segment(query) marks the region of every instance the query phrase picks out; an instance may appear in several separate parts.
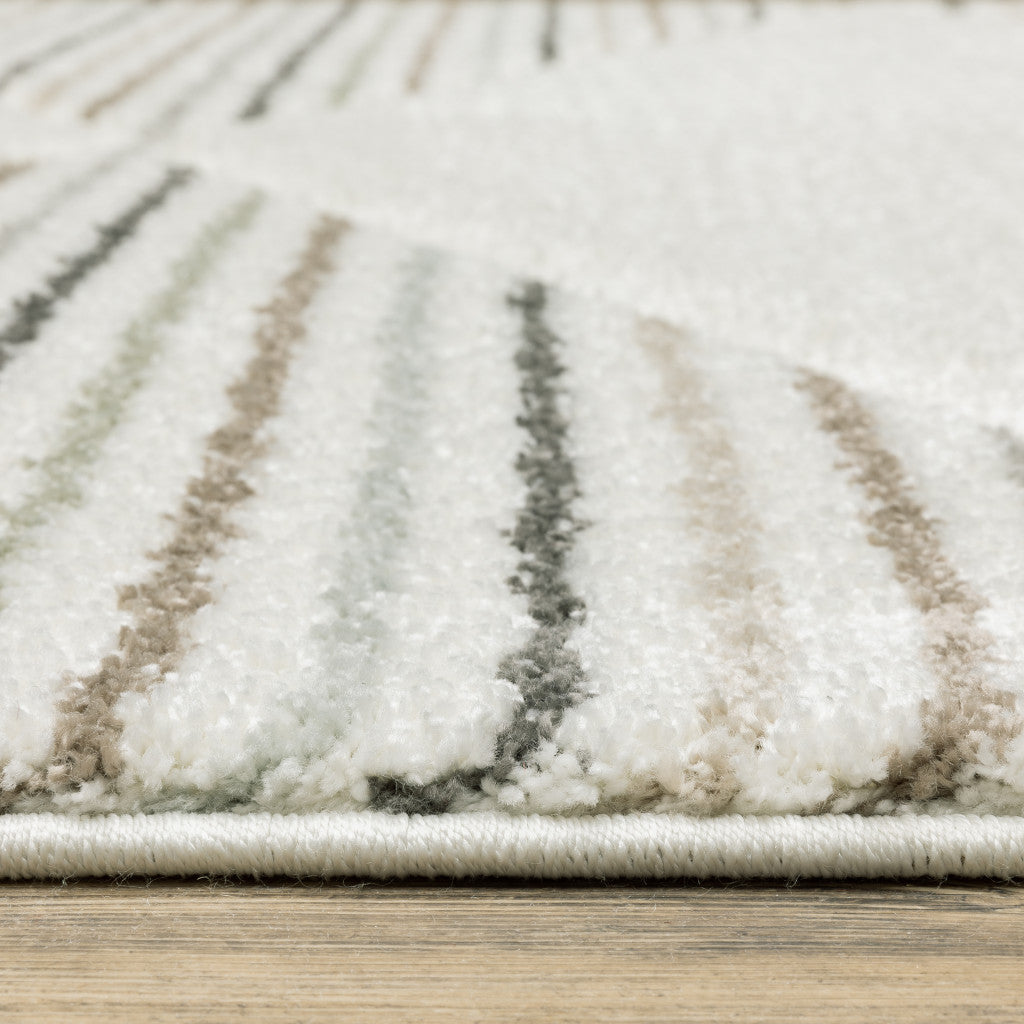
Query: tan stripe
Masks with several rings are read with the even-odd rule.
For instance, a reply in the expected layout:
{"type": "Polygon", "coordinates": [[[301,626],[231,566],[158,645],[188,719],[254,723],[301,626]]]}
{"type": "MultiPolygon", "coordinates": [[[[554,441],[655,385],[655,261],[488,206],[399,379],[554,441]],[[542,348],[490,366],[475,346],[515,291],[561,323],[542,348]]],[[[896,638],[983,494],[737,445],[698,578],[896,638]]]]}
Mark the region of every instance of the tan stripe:
{"type": "Polygon", "coordinates": [[[129,35],[125,38],[118,39],[100,52],[82,62],[73,70],[57,78],[38,92],[32,101],[36,109],[44,109],[71,86],[81,87],[90,76],[99,70],[108,68],[127,53],[135,52],[153,38],[176,28],[184,20],[194,14],[190,7],[172,11],[171,19],[129,35]]]}
{"type": "Polygon", "coordinates": [[[663,0],[646,0],[646,5],[655,34],[656,38],[660,41],[667,41],[670,36],[669,25],[663,7],[663,0]]]}
{"type": "Polygon", "coordinates": [[[149,82],[171,66],[180,58],[209,38],[219,33],[250,12],[250,5],[244,5],[232,11],[226,18],[204,27],[153,61],[140,71],[121,82],[116,88],[91,102],[82,109],[81,116],[87,120],[93,119],[111,107],[121,102],[138,89],[149,82]]]}
{"type": "Polygon", "coordinates": [[[899,459],[883,446],[874,418],[843,383],[822,374],[802,370],[796,385],[808,394],[822,430],[833,435],[846,460],[841,465],[861,489],[868,505],[863,517],[870,530],[869,542],[887,548],[893,557],[894,575],[924,619],[927,637],[925,657],[941,683],[936,698],[922,702],[923,743],[914,753],[894,752],[890,757],[888,786],[882,796],[898,800],[920,800],[954,796],[962,780],[957,775],[978,761],[980,745],[986,738],[991,740],[997,758],[1004,758],[1008,742],[1022,730],[1013,694],[994,688],[985,678],[986,664],[991,661],[994,639],[978,622],[978,614],[988,603],[960,575],[944,553],[935,523],[916,499],[899,459]]]}
{"type": "Polygon", "coordinates": [[[0,162],[0,185],[30,170],[34,165],[34,161],[13,161],[11,162],[0,162]]]}
{"type": "Polygon", "coordinates": [[[725,665],[722,677],[712,681],[718,694],[698,708],[704,719],[704,737],[681,794],[703,812],[721,812],[739,791],[732,760],[738,755],[749,757],[775,716],[788,674],[786,651],[796,646],[783,624],[784,600],[780,583],[759,557],[763,529],[743,484],[744,469],[727,428],[709,396],[710,387],[690,358],[690,339],[681,330],[659,321],[643,320],[638,323],[637,342],[660,372],[666,402],[660,414],[668,416],[687,446],[691,474],[679,490],[686,507],[692,539],[699,544],[703,557],[691,577],[703,590],[703,606],[710,620],[718,656],[725,665]]]}
{"type": "Polygon", "coordinates": [[[444,5],[415,56],[406,80],[406,90],[411,93],[418,92],[422,87],[429,69],[436,55],[440,42],[449,28],[454,17],[459,0],[445,0],[444,5]]]}
{"type": "Polygon", "coordinates": [[[601,40],[603,52],[610,53],[614,51],[614,35],[612,31],[611,20],[608,8],[609,0],[596,0],[596,13],[599,35],[601,40]]]}
{"type": "Polygon", "coordinates": [[[247,470],[263,453],[262,428],[278,413],[281,394],[295,349],[307,334],[303,315],[333,269],[333,251],[349,226],[344,222],[325,215],[314,228],[296,268],[285,277],[272,301],[260,310],[261,319],[255,334],[255,351],[242,376],[227,389],[233,414],[207,438],[202,473],[190,481],[174,519],[173,539],[151,556],[157,564],[145,582],[121,588],[119,605],[131,614],[131,624],[122,628],[117,651],[104,658],[98,672],[75,681],[60,708],[52,764],[25,785],[24,791],[56,790],[103,775],[112,778],[120,769],[119,741],[123,725],[113,709],[120,695],[130,691],[145,691],[176,669],[188,647],[187,623],[198,610],[212,601],[203,564],[220,555],[224,542],[236,533],[230,515],[234,507],[254,494],[244,478],[247,470]]]}

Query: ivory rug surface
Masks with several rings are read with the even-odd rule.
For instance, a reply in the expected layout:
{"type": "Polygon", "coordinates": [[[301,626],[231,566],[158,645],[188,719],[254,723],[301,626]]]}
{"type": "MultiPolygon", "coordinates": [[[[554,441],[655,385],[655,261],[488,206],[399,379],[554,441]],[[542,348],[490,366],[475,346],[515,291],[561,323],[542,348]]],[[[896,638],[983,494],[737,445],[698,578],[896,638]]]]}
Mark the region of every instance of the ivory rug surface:
{"type": "Polygon", "coordinates": [[[1024,7],[1014,3],[788,2],[313,0],[1,0],[0,14],[0,876],[186,872],[394,875],[1011,875],[1024,873],[1024,126],[1024,7]]]}

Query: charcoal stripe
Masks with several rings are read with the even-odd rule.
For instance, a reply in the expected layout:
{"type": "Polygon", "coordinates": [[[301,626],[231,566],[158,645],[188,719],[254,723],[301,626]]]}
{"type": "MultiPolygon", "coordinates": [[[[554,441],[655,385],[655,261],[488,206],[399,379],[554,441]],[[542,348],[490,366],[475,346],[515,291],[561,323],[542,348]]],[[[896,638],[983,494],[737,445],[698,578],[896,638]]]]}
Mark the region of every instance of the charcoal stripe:
{"type": "Polygon", "coordinates": [[[492,777],[504,782],[513,768],[553,734],[565,711],[586,698],[585,676],[578,652],[568,646],[569,636],[585,616],[585,604],[566,578],[565,566],[583,524],[574,514],[573,503],[581,495],[576,470],[568,448],[569,423],[562,408],[567,395],[560,381],[566,371],[558,352],[563,343],[544,319],[549,294],[542,283],[528,281],[521,293],[510,295],[507,302],[522,314],[521,344],[514,359],[520,376],[521,411],[516,423],[526,431],[527,442],[517,458],[516,468],[527,490],[510,540],[522,557],[508,583],[513,593],[525,595],[536,630],[524,647],[502,659],[498,675],[516,685],[524,699],[513,721],[499,734],[492,777]]]}
{"type": "Polygon", "coordinates": [[[53,316],[57,306],[69,297],[90,274],[104,264],[122,244],[132,237],[145,218],[164,204],[170,195],[192,179],[193,171],[183,168],[170,168],[156,187],[145,193],[112,221],[98,228],[99,239],[92,247],[66,260],[64,268],[47,279],[43,289],[15,301],[12,316],[0,332],[0,370],[11,357],[11,349],[34,340],[45,322],[53,316]]]}
{"type": "Polygon", "coordinates": [[[540,52],[540,58],[542,62],[552,62],[558,57],[559,19],[559,0],[547,0],[545,10],[545,17],[539,44],[540,52]]]}
{"type": "Polygon", "coordinates": [[[525,646],[501,659],[497,675],[515,685],[523,699],[512,719],[497,736],[492,765],[486,769],[455,772],[422,786],[388,776],[370,778],[371,807],[398,813],[443,813],[480,786],[486,777],[500,785],[553,734],[566,712],[589,696],[579,652],[567,645],[572,632],[585,616],[584,601],[573,590],[565,574],[566,561],[584,524],[574,515],[573,504],[580,494],[575,466],[568,450],[569,423],[562,410],[566,395],[560,381],[566,370],[557,352],[563,343],[544,319],[548,298],[546,287],[538,282],[528,282],[519,293],[510,295],[507,302],[521,314],[521,343],[514,357],[520,380],[521,410],[516,422],[526,433],[526,443],[517,457],[516,468],[526,488],[526,498],[518,513],[510,541],[521,556],[514,576],[507,580],[512,593],[526,597],[528,612],[536,626],[525,646]]]}
{"type": "Polygon", "coordinates": [[[230,70],[239,60],[259,46],[288,22],[291,16],[289,10],[284,10],[268,24],[259,25],[255,32],[245,35],[208,67],[202,78],[194,82],[149,122],[140,133],[143,145],[148,144],[176,125],[183,115],[211,90],[223,81],[230,70]]]}
{"type": "Polygon", "coordinates": [[[325,43],[350,15],[355,8],[357,0],[347,0],[298,47],[289,54],[265,83],[259,87],[237,117],[242,120],[251,120],[265,115],[269,108],[271,100],[278,90],[290,81],[313,52],[325,43]]]}
{"type": "Polygon", "coordinates": [[[97,25],[91,25],[61,38],[33,54],[16,61],[0,74],[0,91],[4,90],[12,81],[33,70],[50,59],[59,56],[104,34],[136,19],[144,12],[144,7],[130,9],[97,25]]]}

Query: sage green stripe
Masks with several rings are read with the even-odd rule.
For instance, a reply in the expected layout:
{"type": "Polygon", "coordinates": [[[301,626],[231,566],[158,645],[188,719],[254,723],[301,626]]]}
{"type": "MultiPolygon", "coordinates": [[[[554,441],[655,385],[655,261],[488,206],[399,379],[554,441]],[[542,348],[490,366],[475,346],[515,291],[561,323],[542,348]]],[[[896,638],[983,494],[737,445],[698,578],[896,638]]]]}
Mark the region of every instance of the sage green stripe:
{"type": "Polygon", "coordinates": [[[39,482],[14,508],[0,508],[0,521],[7,528],[0,540],[0,564],[26,545],[35,529],[45,523],[55,508],[81,503],[85,473],[101,454],[104,445],[121,420],[128,403],[145,382],[154,359],[164,350],[167,328],[180,322],[188,310],[190,301],[205,285],[232,241],[251,224],[264,199],[260,193],[252,193],[240,202],[233,203],[199,232],[182,258],[171,267],[170,282],[126,329],[114,354],[98,373],[82,385],[78,398],[63,412],[63,429],[49,452],[32,467],[39,482]]]}
{"type": "Polygon", "coordinates": [[[381,47],[399,19],[404,8],[393,5],[381,20],[373,34],[352,57],[344,74],[335,87],[331,95],[331,105],[340,106],[347,100],[358,84],[370,63],[381,47]]]}

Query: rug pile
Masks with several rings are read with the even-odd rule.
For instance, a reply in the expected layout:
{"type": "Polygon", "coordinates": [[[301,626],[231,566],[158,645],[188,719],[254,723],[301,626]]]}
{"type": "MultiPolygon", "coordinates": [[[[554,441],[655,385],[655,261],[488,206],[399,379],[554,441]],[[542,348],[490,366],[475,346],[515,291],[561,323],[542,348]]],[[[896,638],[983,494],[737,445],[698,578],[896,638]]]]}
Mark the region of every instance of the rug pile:
{"type": "Polygon", "coordinates": [[[18,877],[145,873],[607,876],[1012,875],[1024,873],[1024,240],[1023,6],[1007,3],[600,0],[104,0],[4,0],[0,5],[0,876],[18,877]]]}

